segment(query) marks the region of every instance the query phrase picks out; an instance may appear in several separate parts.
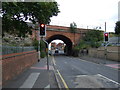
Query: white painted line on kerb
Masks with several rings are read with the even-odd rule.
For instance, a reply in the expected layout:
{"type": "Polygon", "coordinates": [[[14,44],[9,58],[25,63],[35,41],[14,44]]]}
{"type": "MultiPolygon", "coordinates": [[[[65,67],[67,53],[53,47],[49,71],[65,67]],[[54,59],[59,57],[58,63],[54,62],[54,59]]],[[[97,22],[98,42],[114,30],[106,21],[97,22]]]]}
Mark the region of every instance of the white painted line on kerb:
{"type": "Polygon", "coordinates": [[[35,83],[37,79],[40,74],[41,73],[31,73],[29,76],[20,88],[32,88],[35,83]]]}
{"type": "Polygon", "coordinates": [[[104,76],[100,74],[97,74],[97,75],[102,77],[118,85],[120,85],[120,83],[117,82],[104,76]]]}

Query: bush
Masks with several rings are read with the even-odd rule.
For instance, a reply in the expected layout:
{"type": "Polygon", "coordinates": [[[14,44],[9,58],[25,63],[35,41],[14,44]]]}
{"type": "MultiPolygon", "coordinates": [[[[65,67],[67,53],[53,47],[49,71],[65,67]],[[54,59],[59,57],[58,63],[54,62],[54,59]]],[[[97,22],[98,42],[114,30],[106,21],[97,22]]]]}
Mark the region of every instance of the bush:
{"type": "Polygon", "coordinates": [[[72,52],[72,56],[77,57],[78,57],[79,53],[79,49],[77,49],[73,48],[72,52]]]}
{"type": "Polygon", "coordinates": [[[35,39],[34,39],[32,43],[32,44],[36,50],[37,52],[38,50],[39,41],[35,39]]]}
{"type": "MultiPolygon", "coordinates": [[[[46,46],[44,42],[44,41],[41,40],[40,43],[40,57],[43,58],[46,56],[46,51],[45,53],[46,46]]],[[[38,49],[39,41],[35,39],[33,41],[33,45],[36,50],[39,51],[38,49]]]]}
{"type": "Polygon", "coordinates": [[[44,58],[46,55],[47,54],[43,51],[41,51],[40,56],[42,58],[44,58]]]}
{"type": "Polygon", "coordinates": [[[101,42],[91,42],[90,45],[92,48],[97,48],[101,46],[101,42]]]}
{"type": "Polygon", "coordinates": [[[10,42],[10,39],[8,38],[4,38],[5,43],[6,42],[10,42]]]}
{"type": "Polygon", "coordinates": [[[29,43],[24,43],[24,46],[31,46],[31,44],[29,43]]]}
{"type": "Polygon", "coordinates": [[[40,51],[45,51],[46,47],[45,43],[42,39],[40,42],[40,51]]]}

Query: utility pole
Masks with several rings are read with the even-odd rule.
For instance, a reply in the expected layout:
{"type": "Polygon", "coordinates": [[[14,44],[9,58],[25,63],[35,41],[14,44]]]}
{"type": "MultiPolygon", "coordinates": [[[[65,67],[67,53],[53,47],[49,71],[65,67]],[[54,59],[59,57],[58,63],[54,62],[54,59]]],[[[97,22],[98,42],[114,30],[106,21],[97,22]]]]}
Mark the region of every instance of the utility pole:
{"type": "Polygon", "coordinates": [[[105,33],[106,31],[106,21],[105,23],[105,33]]]}
{"type": "MultiPolygon", "coordinates": [[[[38,63],[40,60],[40,30],[38,22],[37,21],[34,27],[35,30],[38,31],[38,36],[37,34],[38,40],[38,63]]],[[[35,35],[35,37],[36,37],[36,36],[35,35]]]]}
{"type": "MultiPolygon", "coordinates": [[[[104,51],[105,61],[107,58],[107,45],[105,44],[107,44],[104,38],[105,45],[104,46],[104,51]]],[[[106,31],[106,21],[105,24],[105,31],[104,34],[106,31]]]]}
{"type": "MultiPolygon", "coordinates": [[[[39,40],[38,51],[38,56],[39,54],[38,58],[39,56],[38,61],[39,63],[40,59],[40,37],[39,35],[39,40]]],[[[39,34],[40,36],[40,31],[39,34]]]]}

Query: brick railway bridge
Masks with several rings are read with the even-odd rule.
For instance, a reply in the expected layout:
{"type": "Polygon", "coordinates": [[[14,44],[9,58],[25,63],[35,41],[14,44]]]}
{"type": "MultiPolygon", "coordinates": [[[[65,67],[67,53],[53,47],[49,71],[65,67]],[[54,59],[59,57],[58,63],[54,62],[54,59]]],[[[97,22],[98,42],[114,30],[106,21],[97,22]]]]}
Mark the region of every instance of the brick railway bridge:
{"type": "MultiPolygon", "coordinates": [[[[91,30],[89,29],[77,28],[75,33],[71,33],[70,28],[70,27],[59,26],[53,25],[47,25],[46,28],[46,35],[45,39],[48,43],[52,42],[52,41],[57,39],[61,40],[66,44],[67,48],[67,50],[66,50],[68,54],[71,52],[72,48],[73,47],[79,43],[80,39],[82,39],[85,35],[88,30],[91,30]]],[[[39,41],[39,36],[38,31],[33,30],[32,38],[33,36],[33,38],[36,37],[39,41]]]]}

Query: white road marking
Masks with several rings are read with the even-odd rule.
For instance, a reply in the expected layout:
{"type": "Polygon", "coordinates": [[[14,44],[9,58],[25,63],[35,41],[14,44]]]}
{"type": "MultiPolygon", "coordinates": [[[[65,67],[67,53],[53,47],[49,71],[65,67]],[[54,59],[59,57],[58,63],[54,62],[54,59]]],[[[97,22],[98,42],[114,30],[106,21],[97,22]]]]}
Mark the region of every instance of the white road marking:
{"type": "Polygon", "coordinates": [[[120,85],[120,83],[117,82],[104,76],[100,74],[97,74],[97,75],[102,77],[118,85],[120,85]]]}
{"type": "Polygon", "coordinates": [[[32,88],[35,83],[37,79],[40,74],[41,73],[31,73],[29,76],[20,88],[32,88]]]}
{"type": "Polygon", "coordinates": [[[48,85],[44,88],[50,88],[50,85],[48,85]]]}

